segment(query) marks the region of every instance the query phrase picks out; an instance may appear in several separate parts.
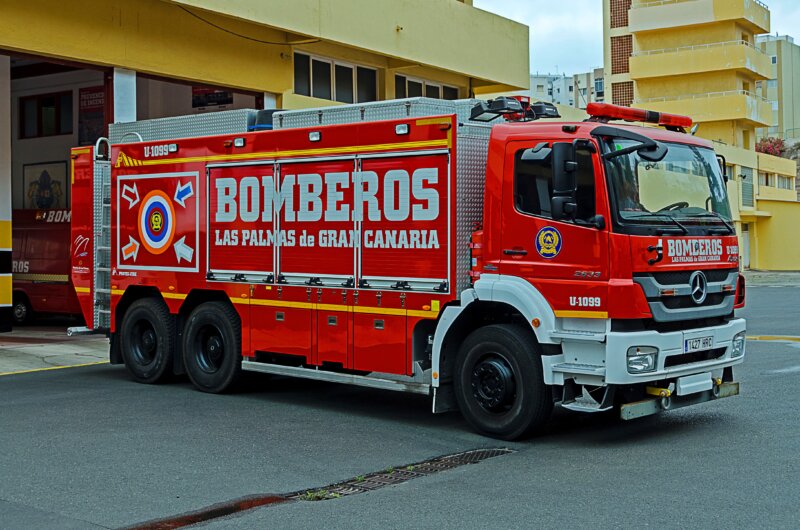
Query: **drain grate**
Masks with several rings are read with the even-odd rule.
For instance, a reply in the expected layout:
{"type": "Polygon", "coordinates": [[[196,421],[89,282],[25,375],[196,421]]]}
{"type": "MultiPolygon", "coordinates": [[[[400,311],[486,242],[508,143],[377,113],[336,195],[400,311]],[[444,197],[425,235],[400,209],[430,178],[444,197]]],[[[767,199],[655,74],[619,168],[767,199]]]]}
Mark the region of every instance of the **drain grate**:
{"type": "Polygon", "coordinates": [[[461,466],[478,463],[489,458],[514,453],[512,449],[500,448],[498,449],[478,449],[439,457],[426,461],[395,468],[389,468],[383,471],[361,476],[325,487],[300,491],[281,495],[259,495],[244,497],[203,508],[199,510],[170,517],[148,521],[127,527],[128,530],[171,530],[232,515],[261,506],[276,505],[292,500],[315,501],[334,499],[366,492],[406,482],[420,477],[434,474],[461,466]]]}
{"type": "Polygon", "coordinates": [[[286,495],[287,499],[310,501],[317,501],[333,499],[365,492],[410,481],[417,478],[434,474],[465,465],[475,464],[487,459],[512,453],[513,450],[506,448],[495,448],[491,449],[479,449],[438,457],[430,460],[404,466],[353,478],[349,480],[324,487],[295,492],[286,495]]]}

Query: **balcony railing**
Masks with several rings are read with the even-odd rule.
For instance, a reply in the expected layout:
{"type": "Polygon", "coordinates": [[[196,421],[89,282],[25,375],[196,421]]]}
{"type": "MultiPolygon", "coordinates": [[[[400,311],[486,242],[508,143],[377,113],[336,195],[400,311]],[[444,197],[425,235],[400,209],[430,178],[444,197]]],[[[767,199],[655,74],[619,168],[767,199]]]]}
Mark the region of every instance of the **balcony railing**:
{"type": "MultiPolygon", "coordinates": [[[[635,9],[651,7],[678,3],[682,3],[697,0],[652,0],[646,1],[635,2],[631,5],[631,9],[635,9]]],[[[759,0],[753,0],[756,4],[766,9],[768,9],[767,5],[759,0]]]]}
{"type": "Polygon", "coordinates": [[[633,2],[630,9],[635,9],[651,7],[670,4],[681,3],[692,1],[697,1],[695,0],[653,0],[647,1],[633,2]]]}
{"type": "Polygon", "coordinates": [[[764,51],[747,41],[743,40],[734,40],[732,41],[728,41],[713,43],[693,45],[670,48],[666,48],[654,50],[646,50],[634,52],[632,56],[645,56],[686,51],[706,49],[710,49],[719,47],[745,45],[763,55],[766,55],[764,51]]]}
{"type": "Polygon", "coordinates": [[[755,93],[744,90],[730,90],[732,91],[713,92],[694,94],[687,94],[675,96],[668,96],[640,99],[636,99],[634,103],[660,102],[678,100],[697,99],[703,99],[739,95],[744,95],[768,103],[769,100],[755,93]]]}

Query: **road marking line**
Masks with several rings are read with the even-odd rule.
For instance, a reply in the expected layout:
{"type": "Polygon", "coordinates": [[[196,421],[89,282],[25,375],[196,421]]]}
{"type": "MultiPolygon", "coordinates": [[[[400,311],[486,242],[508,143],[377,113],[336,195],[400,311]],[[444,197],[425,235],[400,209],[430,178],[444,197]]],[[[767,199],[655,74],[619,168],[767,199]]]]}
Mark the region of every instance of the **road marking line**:
{"type": "Polygon", "coordinates": [[[789,336],[767,335],[761,336],[747,336],[747,340],[760,341],[771,341],[794,342],[800,342],[800,336],[789,336]]]}
{"type": "Polygon", "coordinates": [[[46,367],[26,370],[7,372],[0,372],[0,376],[4,376],[22,374],[56,370],[70,368],[74,368],[92,366],[104,364],[108,364],[110,361],[98,361],[100,362],[95,362],[71,365],[59,366],[46,367]]]}

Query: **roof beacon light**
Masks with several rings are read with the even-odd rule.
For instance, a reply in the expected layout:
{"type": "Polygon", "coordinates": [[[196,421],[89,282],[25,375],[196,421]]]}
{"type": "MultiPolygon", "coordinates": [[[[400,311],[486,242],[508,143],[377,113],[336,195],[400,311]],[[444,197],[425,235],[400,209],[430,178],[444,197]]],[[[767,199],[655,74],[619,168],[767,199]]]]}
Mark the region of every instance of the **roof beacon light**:
{"type": "Polygon", "coordinates": [[[636,121],[657,124],[672,129],[684,129],[692,126],[692,120],[690,117],[653,111],[642,109],[619,106],[605,103],[588,103],[586,111],[590,116],[590,121],[606,122],[614,120],[636,121]]]}

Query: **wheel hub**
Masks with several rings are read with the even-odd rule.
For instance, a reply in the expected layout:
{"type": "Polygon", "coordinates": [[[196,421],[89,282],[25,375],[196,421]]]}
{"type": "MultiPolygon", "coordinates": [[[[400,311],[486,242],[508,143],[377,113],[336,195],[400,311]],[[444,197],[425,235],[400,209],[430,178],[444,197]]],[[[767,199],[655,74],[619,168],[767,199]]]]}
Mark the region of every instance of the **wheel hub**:
{"type": "Polygon", "coordinates": [[[200,350],[197,358],[198,364],[201,370],[207,373],[212,374],[218,371],[222,365],[222,362],[224,358],[225,350],[224,342],[218,331],[212,327],[205,329],[199,340],[200,350]]]}
{"type": "Polygon", "coordinates": [[[155,334],[154,330],[146,330],[142,336],[142,344],[144,352],[151,352],[155,349],[157,340],[155,334]]]}
{"type": "Polygon", "coordinates": [[[515,384],[512,370],[504,360],[497,358],[489,358],[478,363],[473,370],[471,380],[473,395],[482,407],[490,411],[495,411],[504,407],[512,401],[515,390],[515,384]]]}

